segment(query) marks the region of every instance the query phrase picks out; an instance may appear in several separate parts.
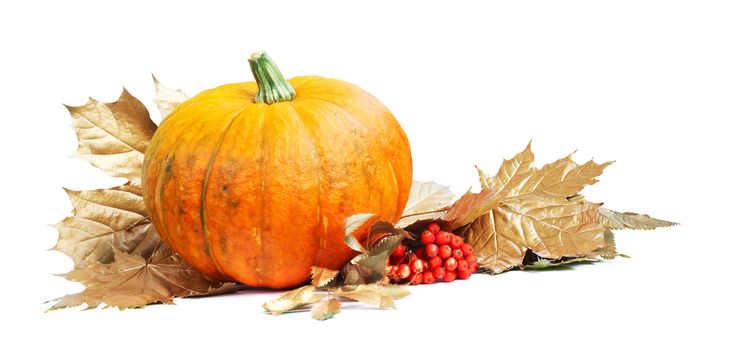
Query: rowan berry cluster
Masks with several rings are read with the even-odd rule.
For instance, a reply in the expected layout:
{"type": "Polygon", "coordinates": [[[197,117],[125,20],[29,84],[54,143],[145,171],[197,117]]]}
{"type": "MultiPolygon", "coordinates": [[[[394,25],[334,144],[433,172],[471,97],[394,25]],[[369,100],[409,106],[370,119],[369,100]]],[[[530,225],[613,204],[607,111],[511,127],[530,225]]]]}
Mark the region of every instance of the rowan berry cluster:
{"type": "Polygon", "coordinates": [[[434,222],[429,225],[427,229],[422,232],[419,238],[419,242],[415,242],[410,249],[402,244],[396,247],[387,262],[388,278],[395,283],[409,283],[413,285],[422,284],[431,284],[437,281],[451,282],[457,279],[468,279],[472,273],[478,269],[477,261],[472,247],[459,236],[446,231],[442,231],[440,225],[434,222]]]}

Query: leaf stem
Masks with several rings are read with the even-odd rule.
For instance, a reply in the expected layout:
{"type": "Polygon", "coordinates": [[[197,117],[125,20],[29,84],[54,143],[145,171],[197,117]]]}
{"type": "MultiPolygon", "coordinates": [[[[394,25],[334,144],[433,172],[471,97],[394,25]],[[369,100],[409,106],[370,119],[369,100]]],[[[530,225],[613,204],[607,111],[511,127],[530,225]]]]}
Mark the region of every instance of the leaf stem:
{"type": "Polygon", "coordinates": [[[430,211],[409,214],[401,216],[400,219],[401,220],[405,218],[416,216],[441,212],[449,210],[453,206],[448,206],[443,208],[430,211]]]}

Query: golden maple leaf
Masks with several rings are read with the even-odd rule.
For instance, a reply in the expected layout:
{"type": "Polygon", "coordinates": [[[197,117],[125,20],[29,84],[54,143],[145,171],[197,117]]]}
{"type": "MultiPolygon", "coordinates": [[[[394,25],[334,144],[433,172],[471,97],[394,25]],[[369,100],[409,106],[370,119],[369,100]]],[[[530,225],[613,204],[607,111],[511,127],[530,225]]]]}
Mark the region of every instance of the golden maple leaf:
{"type": "Polygon", "coordinates": [[[581,164],[574,162],[570,155],[537,169],[533,166],[534,156],[529,145],[512,159],[505,160],[496,175],[488,177],[478,168],[482,190],[477,193],[468,192],[455,203],[442,219],[449,221],[451,229],[464,236],[465,240],[474,246],[480,265],[493,273],[499,273],[515,267],[521,267],[528,250],[543,258],[553,260],[572,257],[611,258],[617,255],[609,228],[627,228],[626,221],[653,227],[664,226],[671,223],[643,216],[623,215],[601,208],[601,204],[586,201],[579,193],[586,186],[597,182],[597,178],[611,162],[599,164],[592,161],[581,164]]]}
{"type": "Polygon", "coordinates": [[[107,264],[95,262],[85,267],[78,268],[64,275],[70,280],[83,283],[87,286],[83,292],[62,297],[50,310],[87,304],[87,308],[94,308],[104,303],[106,307],[113,306],[122,309],[140,307],[154,302],[171,303],[174,297],[179,297],[226,292],[235,290],[235,284],[211,281],[184,261],[167,246],[161,243],[148,261],[139,255],[132,255],[117,250],[114,255],[114,262],[107,264]]]}

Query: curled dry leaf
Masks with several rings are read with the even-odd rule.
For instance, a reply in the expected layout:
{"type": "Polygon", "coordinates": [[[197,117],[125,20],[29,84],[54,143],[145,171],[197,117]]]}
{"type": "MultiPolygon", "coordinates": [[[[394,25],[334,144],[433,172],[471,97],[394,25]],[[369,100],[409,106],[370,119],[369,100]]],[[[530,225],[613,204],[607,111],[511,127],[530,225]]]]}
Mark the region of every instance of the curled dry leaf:
{"type": "Polygon", "coordinates": [[[132,255],[119,251],[115,251],[114,262],[107,264],[94,262],[85,267],[78,267],[64,276],[70,280],[80,282],[86,285],[86,289],[79,293],[62,297],[50,310],[86,304],[88,308],[94,308],[102,304],[123,309],[141,307],[151,303],[172,303],[174,297],[182,297],[218,293],[222,291],[232,291],[236,289],[235,284],[212,281],[186,263],[166,245],[160,245],[148,262],[140,255],[132,255]]]}
{"type": "Polygon", "coordinates": [[[668,227],[676,225],[678,223],[653,218],[647,215],[628,212],[620,213],[604,208],[600,208],[598,211],[600,220],[602,224],[609,228],[618,230],[623,229],[628,229],[651,230],[660,227],[668,227]]]}
{"type": "Polygon", "coordinates": [[[406,288],[400,285],[363,284],[355,286],[346,286],[335,289],[331,293],[333,296],[347,298],[371,305],[378,308],[383,309],[390,308],[395,309],[394,301],[403,298],[411,293],[406,288]]]}
{"type": "Polygon", "coordinates": [[[361,244],[352,234],[363,225],[376,214],[364,213],[362,214],[357,214],[350,216],[345,219],[345,234],[344,241],[346,245],[352,249],[361,253],[365,253],[365,248],[361,244]]]}
{"type": "Polygon", "coordinates": [[[74,156],[87,160],[93,165],[112,176],[127,178],[134,189],[139,193],[141,186],[141,167],[147,146],[157,127],[149,117],[149,113],[143,104],[124,89],[118,101],[111,103],[102,103],[92,99],[85,105],[76,107],[67,106],[73,121],[72,125],[77,135],[80,144],[74,156]]]}
{"type": "Polygon", "coordinates": [[[409,199],[403,212],[401,220],[396,225],[400,227],[405,227],[419,220],[435,219],[441,217],[445,212],[445,210],[436,212],[438,210],[443,209],[448,206],[455,196],[448,187],[432,182],[423,182],[413,181],[411,188],[409,199]]]}
{"type": "Polygon", "coordinates": [[[328,284],[337,277],[339,271],[329,269],[321,267],[314,266],[311,271],[312,277],[312,285],[316,287],[322,287],[328,284]]]}
{"type": "Polygon", "coordinates": [[[329,298],[313,307],[311,311],[312,318],[316,320],[325,320],[331,318],[335,315],[340,312],[341,303],[338,299],[334,298],[329,298]]]}
{"type": "Polygon", "coordinates": [[[189,98],[180,89],[174,90],[168,88],[161,84],[154,75],[152,75],[156,92],[156,97],[154,100],[158,108],[163,119],[174,109],[180,104],[189,98]]]}
{"type": "Polygon", "coordinates": [[[404,230],[396,227],[391,223],[383,221],[376,221],[369,227],[367,248],[362,247],[363,253],[357,256],[344,266],[340,273],[341,279],[339,281],[346,285],[353,285],[374,283],[381,280],[386,274],[386,260],[398,244],[405,238],[412,238],[412,236],[404,230]]]}
{"type": "Polygon", "coordinates": [[[264,309],[275,315],[299,309],[300,308],[317,302],[323,298],[326,294],[317,293],[314,285],[307,285],[284,293],[277,299],[267,302],[263,305],[264,309]]]}

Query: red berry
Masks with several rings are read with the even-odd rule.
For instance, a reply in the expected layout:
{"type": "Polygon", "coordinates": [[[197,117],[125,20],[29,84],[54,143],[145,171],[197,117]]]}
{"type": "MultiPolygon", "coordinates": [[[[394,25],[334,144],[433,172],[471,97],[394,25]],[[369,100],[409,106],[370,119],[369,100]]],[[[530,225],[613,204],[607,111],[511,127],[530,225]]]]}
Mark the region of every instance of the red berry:
{"type": "Polygon", "coordinates": [[[436,280],[436,279],[434,275],[431,271],[425,271],[422,275],[422,280],[424,284],[431,284],[435,282],[436,280]]]}
{"type": "Polygon", "coordinates": [[[457,269],[458,263],[456,259],[452,257],[445,259],[444,263],[444,267],[448,270],[453,271],[457,269]]]}
{"type": "Polygon", "coordinates": [[[408,281],[409,281],[410,285],[416,285],[420,284],[423,280],[423,278],[422,274],[413,274],[415,275],[411,275],[408,281]]]}
{"type": "Polygon", "coordinates": [[[449,271],[445,271],[445,274],[443,278],[443,281],[447,282],[451,282],[455,280],[457,276],[457,273],[454,271],[447,270],[449,271]]]}
{"type": "Polygon", "coordinates": [[[446,245],[441,245],[443,246],[440,246],[438,254],[442,259],[446,259],[452,256],[452,251],[451,247],[446,245]]]}
{"type": "Polygon", "coordinates": [[[394,257],[401,257],[405,255],[406,249],[404,245],[400,244],[393,250],[393,251],[391,255],[394,257]]]}
{"type": "Polygon", "coordinates": [[[458,273],[458,278],[460,279],[464,279],[464,280],[469,278],[471,274],[468,270],[459,270],[458,273]]]}
{"type": "Polygon", "coordinates": [[[435,240],[435,235],[432,231],[426,230],[422,232],[421,237],[421,242],[425,244],[433,243],[435,240]]]}
{"type": "Polygon", "coordinates": [[[468,269],[471,273],[476,272],[478,268],[478,264],[475,260],[475,258],[473,262],[472,262],[468,260],[468,257],[466,260],[468,263],[468,269]]]}
{"type": "Polygon", "coordinates": [[[458,260],[460,260],[464,259],[464,255],[461,249],[453,249],[451,255],[458,260]]]}
{"type": "Polygon", "coordinates": [[[469,265],[474,264],[478,262],[475,255],[466,255],[466,262],[467,260],[469,265]]]}
{"type": "Polygon", "coordinates": [[[464,243],[463,238],[459,236],[455,235],[451,235],[451,238],[449,243],[452,248],[454,249],[461,248],[461,247],[464,243]]]}
{"type": "Polygon", "coordinates": [[[437,223],[433,222],[428,225],[428,231],[430,231],[434,233],[436,233],[440,232],[440,225],[437,223]]]}
{"type": "Polygon", "coordinates": [[[410,262],[409,267],[411,272],[415,274],[419,274],[423,272],[424,270],[424,261],[420,259],[415,259],[410,262]]]}
{"type": "Polygon", "coordinates": [[[469,267],[469,265],[467,261],[465,260],[458,260],[457,265],[457,270],[460,271],[467,271],[469,267]]]}
{"type": "Polygon", "coordinates": [[[432,257],[429,261],[429,266],[432,268],[442,267],[443,261],[439,256],[434,256],[436,257],[432,257]]]}
{"type": "Polygon", "coordinates": [[[441,231],[436,234],[435,241],[438,245],[446,245],[450,242],[451,238],[451,234],[449,232],[441,231]]]}
{"type": "Polygon", "coordinates": [[[406,264],[400,264],[397,271],[397,277],[401,279],[405,279],[409,277],[411,273],[409,266],[406,264]]]}
{"type": "Polygon", "coordinates": [[[444,267],[437,267],[432,269],[433,276],[437,279],[441,279],[444,278],[446,271],[444,267]]]}
{"type": "Polygon", "coordinates": [[[425,248],[425,252],[427,256],[431,258],[437,256],[439,252],[439,249],[437,245],[432,243],[430,244],[428,244],[425,248]]]}
{"type": "Polygon", "coordinates": [[[421,259],[425,258],[425,251],[424,247],[420,247],[416,249],[415,249],[414,253],[416,257],[421,259]]]}
{"type": "Polygon", "coordinates": [[[464,243],[461,247],[461,249],[463,252],[465,256],[469,256],[474,255],[474,251],[473,247],[469,244],[468,243],[464,243]]]}

